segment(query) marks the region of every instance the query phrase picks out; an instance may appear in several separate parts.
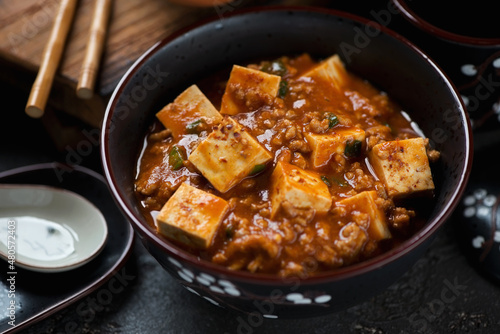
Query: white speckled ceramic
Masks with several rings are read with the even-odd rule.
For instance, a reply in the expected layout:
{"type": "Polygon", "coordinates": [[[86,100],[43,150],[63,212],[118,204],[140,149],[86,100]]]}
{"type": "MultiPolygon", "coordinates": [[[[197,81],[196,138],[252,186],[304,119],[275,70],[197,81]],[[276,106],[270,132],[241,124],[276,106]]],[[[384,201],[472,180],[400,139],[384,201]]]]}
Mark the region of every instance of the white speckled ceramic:
{"type": "Polygon", "coordinates": [[[58,272],[65,271],[79,267],[93,259],[104,247],[108,233],[107,225],[104,217],[98,209],[85,198],[73,192],[57,188],[35,185],[1,185],[0,190],[0,256],[8,262],[9,271],[16,271],[17,267],[40,272],[58,272]]]}

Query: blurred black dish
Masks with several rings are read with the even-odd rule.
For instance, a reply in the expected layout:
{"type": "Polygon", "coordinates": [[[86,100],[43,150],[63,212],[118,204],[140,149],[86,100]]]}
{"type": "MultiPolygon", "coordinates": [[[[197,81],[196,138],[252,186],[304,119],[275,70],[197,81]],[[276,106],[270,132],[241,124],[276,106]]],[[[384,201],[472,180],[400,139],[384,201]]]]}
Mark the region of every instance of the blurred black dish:
{"type": "MultiPolygon", "coordinates": [[[[4,332],[19,331],[79,300],[97,289],[119,271],[130,255],[134,237],[133,231],[113,201],[106,183],[102,175],[84,167],[76,166],[72,167],[58,163],[44,163],[22,167],[0,173],[0,184],[37,184],[51,186],[70,190],[86,198],[100,210],[106,219],[109,232],[107,243],[99,255],[90,262],[76,269],[60,273],[39,273],[16,268],[15,295],[16,304],[15,319],[15,328],[8,324],[10,320],[7,313],[3,311],[0,320],[0,331],[4,332]]],[[[5,269],[0,274],[2,285],[8,292],[7,283],[8,273],[5,269]]]]}

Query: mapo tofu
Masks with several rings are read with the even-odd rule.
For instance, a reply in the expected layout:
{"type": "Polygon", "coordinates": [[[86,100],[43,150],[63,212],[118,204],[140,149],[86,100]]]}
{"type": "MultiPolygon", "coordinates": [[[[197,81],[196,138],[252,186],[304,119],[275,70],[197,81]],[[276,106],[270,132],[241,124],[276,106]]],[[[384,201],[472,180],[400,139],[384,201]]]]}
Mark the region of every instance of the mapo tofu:
{"type": "Polygon", "coordinates": [[[369,259],[390,249],[412,235],[425,220],[425,205],[417,205],[432,198],[435,189],[430,166],[440,157],[422,133],[416,132],[398,104],[385,93],[347,70],[337,54],[320,61],[303,54],[245,64],[238,64],[193,84],[157,113],[157,120],[152,124],[139,159],[135,190],[147,221],[165,238],[199,257],[230,269],[281,276],[312,275],[369,259]]]}

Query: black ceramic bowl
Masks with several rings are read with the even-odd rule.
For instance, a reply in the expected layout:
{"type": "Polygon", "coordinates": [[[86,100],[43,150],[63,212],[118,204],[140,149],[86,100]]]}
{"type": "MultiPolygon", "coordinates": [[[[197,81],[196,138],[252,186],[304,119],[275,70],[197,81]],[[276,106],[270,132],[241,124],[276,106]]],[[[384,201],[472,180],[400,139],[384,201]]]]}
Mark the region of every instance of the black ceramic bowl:
{"type": "Polygon", "coordinates": [[[403,16],[406,19],[417,27],[431,35],[450,42],[464,45],[480,47],[499,46],[500,42],[497,25],[498,16],[494,2],[487,0],[480,0],[466,5],[451,1],[440,3],[440,6],[436,6],[436,2],[430,1],[391,0],[395,7],[403,16]],[[449,7],[453,7],[452,11],[449,7]]]}
{"type": "Polygon", "coordinates": [[[149,251],[169,273],[178,279],[182,286],[216,305],[244,311],[255,317],[273,318],[314,316],[339,310],[364,300],[387,287],[411,267],[427,248],[438,230],[451,215],[464,189],[470,171],[472,151],[470,124],[460,99],[450,81],[429,58],[413,45],[398,35],[372,22],[342,12],[297,8],[266,8],[235,13],[222,19],[217,18],[174,34],[153,47],[133,65],[116,89],[107,108],[102,131],[102,158],[107,179],[116,200],[149,251]],[[134,194],[134,179],[136,175],[136,162],[143,145],[143,139],[158,110],[194,82],[220,68],[263,57],[270,57],[307,52],[314,56],[323,57],[338,53],[349,70],[367,79],[401,103],[429,138],[433,146],[442,153],[440,161],[433,170],[436,187],[436,196],[427,225],[400,246],[371,260],[313,277],[301,277],[286,279],[229,270],[202,260],[173,245],[160,236],[150,227],[141,213],[134,194]]]}

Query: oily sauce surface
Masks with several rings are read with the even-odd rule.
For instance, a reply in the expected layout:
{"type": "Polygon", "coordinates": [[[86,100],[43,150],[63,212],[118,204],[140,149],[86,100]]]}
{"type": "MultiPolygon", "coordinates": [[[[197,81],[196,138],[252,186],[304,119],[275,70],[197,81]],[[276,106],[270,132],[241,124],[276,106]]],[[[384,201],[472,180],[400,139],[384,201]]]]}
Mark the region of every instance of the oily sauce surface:
{"type": "MultiPolygon", "coordinates": [[[[280,95],[270,104],[259,106],[253,111],[232,116],[274,156],[273,161],[263,170],[246,178],[225,193],[217,192],[186,158],[210,132],[209,127],[196,134],[188,134],[176,142],[159,121],[153,124],[145,139],[144,149],[138,161],[138,173],[136,179],[136,195],[151,226],[155,227],[155,216],[183,181],[227,200],[231,208],[224,218],[210,247],[205,250],[187,249],[200,257],[231,269],[285,276],[311,274],[352,264],[374,256],[390,249],[413,234],[425,222],[425,197],[409,202],[398,202],[388,196],[383,185],[370,169],[366,153],[375,145],[381,142],[417,137],[421,135],[414,131],[407,116],[403,114],[401,108],[384,93],[360,78],[350,74],[344,89],[338,93],[323,83],[297,79],[319,62],[305,54],[295,57],[285,57],[246,65],[249,67],[280,75],[287,84],[280,88],[280,95]],[[327,185],[333,200],[332,208],[326,214],[318,214],[314,210],[300,209],[284,205],[276,216],[271,219],[270,196],[270,176],[277,161],[287,162],[306,170],[314,170],[327,185]],[[366,217],[347,212],[336,206],[336,202],[367,190],[374,190],[377,194],[377,205],[383,209],[392,238],[383,240],[372,240],[352,222],[366,217]],[[334,154],[324,166],[314,167],[311,162],[311,147],[305,137],[305,133],[328,134],[343,128],[349,129],[353,127],[364,129],[367,139],[356,148],[356,154],[334,154]],[[182,148],[182,167],[174,170],[169,156],[174,145],[182,148]]],[[[229,73],[229,69],[196,83],[219,111],[229,73]]],[[[430,159],[436,152],[430,152],[430,159]]]]}

